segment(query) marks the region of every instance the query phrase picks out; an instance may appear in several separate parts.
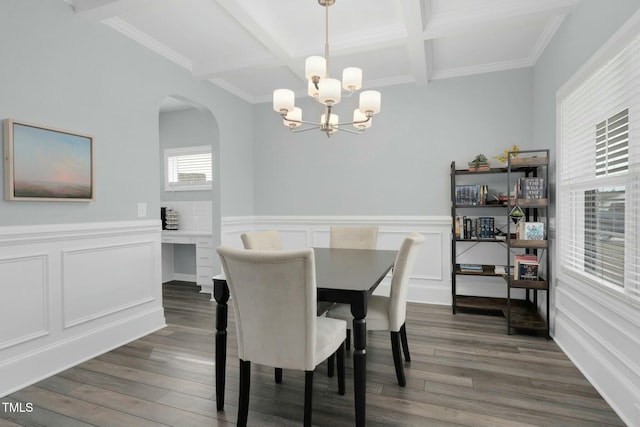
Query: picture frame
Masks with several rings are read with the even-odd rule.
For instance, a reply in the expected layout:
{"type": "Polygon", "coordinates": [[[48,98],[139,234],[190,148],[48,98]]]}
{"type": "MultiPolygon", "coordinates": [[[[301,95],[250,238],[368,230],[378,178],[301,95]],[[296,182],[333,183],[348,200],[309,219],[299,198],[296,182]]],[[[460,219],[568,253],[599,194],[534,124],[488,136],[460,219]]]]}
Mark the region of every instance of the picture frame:
{"type": "Polygon", "coordinates": [[[4,173],[5,181],[4,190],[5,200],[14,201],[32,201],[89,202],[95,200],[94,140],[93,136],[11,119],[4,119],[4,173]]]}
{"type": "Polygon", "coordinates": [[[545,240],[544,222],[521,222],[521,233],[519,238],[525,240],[545,240]]]}

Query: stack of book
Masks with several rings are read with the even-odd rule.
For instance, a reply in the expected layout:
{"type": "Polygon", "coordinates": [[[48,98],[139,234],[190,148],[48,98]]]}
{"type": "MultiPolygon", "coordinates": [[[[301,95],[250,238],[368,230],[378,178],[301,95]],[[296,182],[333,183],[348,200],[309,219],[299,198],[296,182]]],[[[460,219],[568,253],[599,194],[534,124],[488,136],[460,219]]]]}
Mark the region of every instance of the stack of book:
{"type": "Polygon", "coordinates": [[[487,185],[471,184],[473,185],[455,185],[455,204],[462,206],[472,206],[485,205],[487,201],[488,187],[487,185]]]}
{"type": "Polygon", "coordinates": [[[478,264],[460,264],[460,271],[464,273],[481,273],[485,270],[483,270],[483,266],[478,264]]]}
{"type": "Polygon", "coordinates": [[[530,254],[524,254],[522,255],[514,255],[514,267],[513,271],[515,280],[539,280],[539,263],[536,255],[530,254]]]}
{"type": "Polygon", "coordinates": [[[455,234],[458,239],[491,239],[495,238],[495,218],[491,217],[482,217],[472,218],[464,216],[462,217],[457,216],[455,219],[455,234]]]}

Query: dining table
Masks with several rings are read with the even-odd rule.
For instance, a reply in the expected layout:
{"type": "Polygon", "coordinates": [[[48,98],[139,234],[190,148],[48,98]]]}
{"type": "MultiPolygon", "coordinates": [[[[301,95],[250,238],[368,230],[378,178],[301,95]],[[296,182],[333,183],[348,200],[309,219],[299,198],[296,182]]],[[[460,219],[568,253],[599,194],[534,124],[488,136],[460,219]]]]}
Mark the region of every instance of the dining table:
{"type": "MultiPolygon", "coordinates": [[[[355,423],[358,427],[366,425],[366,337],[367,333],[366,322],[368,299],[394,266],[397,250],[325,248],[314,248],[314,253],[318,302],[325,302],[349,304],[353,315],[352,336],[354,347],[353,352],[355,423]]],[[[216,304],[215,372],[216,394],[216,406],[218,411],[224,409],[227,341],[227,329],[229,290],[224,275],[213,277],[214,297],[216,304]]]]}

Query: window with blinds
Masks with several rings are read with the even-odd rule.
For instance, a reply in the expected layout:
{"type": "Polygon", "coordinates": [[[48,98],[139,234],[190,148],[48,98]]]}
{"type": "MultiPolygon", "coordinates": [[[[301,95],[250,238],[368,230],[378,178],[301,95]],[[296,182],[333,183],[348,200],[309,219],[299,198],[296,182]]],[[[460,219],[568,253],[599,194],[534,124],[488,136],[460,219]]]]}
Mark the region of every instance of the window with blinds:
{"type": "Polygon", "coordinates": [[[195,147],[189,147],[169,149],[165,149],[164,153],[165,157],[165,191],[186,191],[207,190],[212,188],[212,154],[210,146],[199,146],[195,147]]]}
{"type": "Polygon", "coordinates": [[[560,267],[562,272],[577,277],[581,283],[599,284],[628,293],[639,295],[639,268],[637,235],[640,198],[638,183],[640,168],[640,65],[640,42],[636,35],[607,52],[603,50],[588,64],[589,72],[582,70],[558,96],[560,161],[558,171],[557,214],[560,267]]]}
{"type": "Polygon", "coordinates": [[[628,170],[629,134],[628,129],[629,117],[628,108],[604,121],[597,124],[596,129],[596,176],[604,176],[612,174],[625,172],[628,170]]]}

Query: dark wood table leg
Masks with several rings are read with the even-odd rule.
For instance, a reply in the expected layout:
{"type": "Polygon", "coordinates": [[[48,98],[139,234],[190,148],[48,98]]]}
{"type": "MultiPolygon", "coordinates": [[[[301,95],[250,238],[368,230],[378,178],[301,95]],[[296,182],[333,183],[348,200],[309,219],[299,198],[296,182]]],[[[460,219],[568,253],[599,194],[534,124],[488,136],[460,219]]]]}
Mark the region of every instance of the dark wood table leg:
{"type": "Polygon", "coordinates": [[[229,292],[228,287],[225,280],[214,279],[214,297],[217,303],[216,314],[215,365],[216,405],[218,411],[224,410],[225,381],[226,365],[227,331],[228,306],[229,292]]]}
{"type": "Polygon", "coordinates": [[[352,303],[351,307],[351,311],[354,318],[353,322],[352,335],[354,347],[353,357],[354,375],[354,393],[355,405],[356,427],[364,427],[366,424],[366,323],[367,299],[364,295],[360,301],[352,303]]]}

